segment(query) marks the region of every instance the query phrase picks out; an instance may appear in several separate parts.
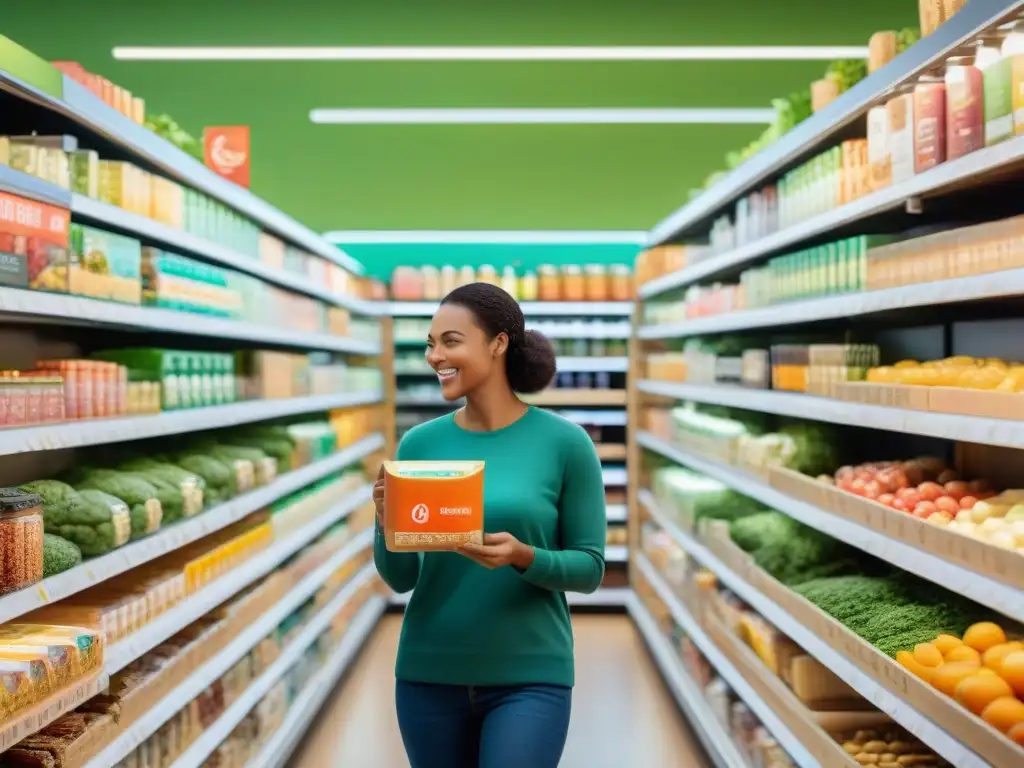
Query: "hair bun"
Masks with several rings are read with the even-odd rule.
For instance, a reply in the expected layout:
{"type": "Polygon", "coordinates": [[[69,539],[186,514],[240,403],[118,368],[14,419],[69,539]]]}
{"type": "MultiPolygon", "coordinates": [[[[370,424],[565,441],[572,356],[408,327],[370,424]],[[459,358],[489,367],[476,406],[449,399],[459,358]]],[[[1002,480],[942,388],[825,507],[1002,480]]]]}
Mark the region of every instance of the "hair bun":
{"type": "Polygon", "coordinates": [[[544,335],[534,330],[527,330],[524,337],[509,348],[506,361],[507,374],[512,391],[527,394],[538,392],[548,387],[556,375],[556,355],[553,345],[544,335]]]}

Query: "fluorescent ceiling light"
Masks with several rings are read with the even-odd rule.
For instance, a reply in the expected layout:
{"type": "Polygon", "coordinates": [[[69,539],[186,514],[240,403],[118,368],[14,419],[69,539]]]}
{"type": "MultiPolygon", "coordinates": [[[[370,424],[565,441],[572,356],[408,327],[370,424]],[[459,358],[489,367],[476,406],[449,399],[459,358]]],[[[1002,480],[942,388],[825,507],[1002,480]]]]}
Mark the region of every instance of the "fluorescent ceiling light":
{"type": "Polygon", "coordinates": [[[366,125],[397,124],[493,125],[504,124],[631,124],[768,124],[775,118],[775,110],[764,108],[462,108],[320,108],[310,111],[310,120],[314,123],[327,124],[362,124],[366,125]]]}
{"type": "Polygon", "coordinates": [[[420,46],[302,47],[277,46],[261,47],[188,47],[120,46],[112,49],[114,59],[144,61],[710,61],[829,60],[847,58],[867,59],[868,49],[863,46],[526,46],[499,47],[493,46],[420,46]]]}
{"type": "Polygon", "coordinates": [[[380,230],[362,231],[332,231],[324,233],[323,237],[332,243],[348,245],[365,244],[531,244],[599,245],[616,244],[640,245],[646,242],[648,233],[644,231],[568,231],[556,230],[524,231],[516,230],[508,231],[486,230],[481,231],[461,230],[450,231],[430,230],[421,231],[403,230],[392,231],[380,230]]]}

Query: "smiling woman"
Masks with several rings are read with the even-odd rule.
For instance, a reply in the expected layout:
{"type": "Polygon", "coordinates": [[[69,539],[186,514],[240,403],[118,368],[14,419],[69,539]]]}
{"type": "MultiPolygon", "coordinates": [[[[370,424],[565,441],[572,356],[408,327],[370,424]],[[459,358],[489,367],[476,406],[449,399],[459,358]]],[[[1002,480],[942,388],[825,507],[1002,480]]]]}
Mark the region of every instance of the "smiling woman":
{"type": "Polygon", "coordinates": [[[412,591],[398,654],[396,702],[402,736],[412,767],[473,766],[556,768],[567,735],[574,671],[572,631],[565,591],[592,593],[602,584],[607,523],[602,469],[593,442],[580,427],[556,415],[524,404],[514,393],[540,391],[555,374],[555,353],[543,335],[525,331],[523,313],[513,298],[496,286],[475,282],[449,293],[433,317],[426,356],[439,377],[445,399],[467,398],[465,408],[411,429],[398,447],[398,461],[470,461],[484,463],[484,535],[482,544],[464,544],[456,552],[396,552],[388,550],[381,518],[386,503],[383,477],[373,491],[379,517],[373,558],[382,577],[397,592],[412,591]]]}

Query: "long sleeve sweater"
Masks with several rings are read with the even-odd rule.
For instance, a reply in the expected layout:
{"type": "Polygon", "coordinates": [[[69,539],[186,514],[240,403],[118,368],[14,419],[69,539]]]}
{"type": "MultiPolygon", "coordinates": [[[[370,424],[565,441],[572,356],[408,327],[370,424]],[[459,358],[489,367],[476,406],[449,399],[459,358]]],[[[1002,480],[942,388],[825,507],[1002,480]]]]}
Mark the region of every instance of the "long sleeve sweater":
{"type": "Polygon", "coordinates": [[[404,436],[398,450],[398,460],[484,460],[484,526],[487,533],[508,532],[535,550],[534,562],[523,572],[509,566],[490,570],[455,552],[389,553],[380,528],[375,539],[374,559],[380,575],[396,592],[414,591],[405,614],[395,675],[405,681],[465,685],[513,685],[538,683],[574,685],[573,637],[565,591],[594,592],[603,580],[606,531],[605,495],[600,462],[591,439],[580,427],[552,413],[531,407],[523,417],[505,428],[488,432],[470,432],[459,427],[451,414],[415,427],[404,436]]]}

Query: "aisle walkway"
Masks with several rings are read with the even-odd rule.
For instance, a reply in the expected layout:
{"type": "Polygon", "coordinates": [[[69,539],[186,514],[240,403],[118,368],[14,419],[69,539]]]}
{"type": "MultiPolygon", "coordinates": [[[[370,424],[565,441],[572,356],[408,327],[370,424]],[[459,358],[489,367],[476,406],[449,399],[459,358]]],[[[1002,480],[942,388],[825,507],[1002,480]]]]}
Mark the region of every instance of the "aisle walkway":
{"type": "MultiPolygon", "coordinates": [[[[577,684],[574,695],[572,723],[562,768],[676,768],[702,768],[709,764],[675,707],[630,620],[624,616],[577,615],[574,619],[577,647],[577,684]]],[[[305,737],[306,748],[292,764],[297,768],[349,767],[354,768],[407,768],[393,705],[393,666],[401,618],[388,615],[375,633],[343,688],[325,707],[321,721],[305,737]]]]}

